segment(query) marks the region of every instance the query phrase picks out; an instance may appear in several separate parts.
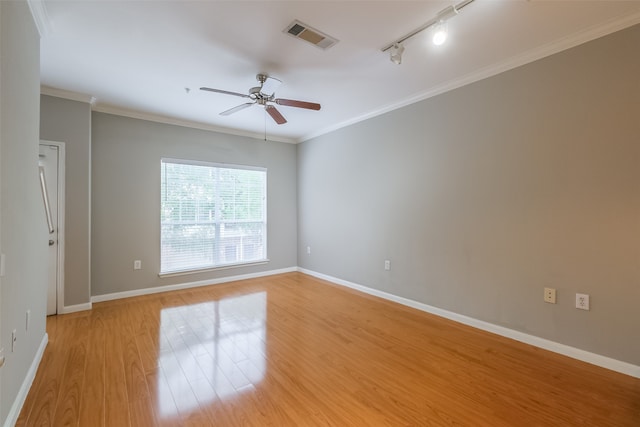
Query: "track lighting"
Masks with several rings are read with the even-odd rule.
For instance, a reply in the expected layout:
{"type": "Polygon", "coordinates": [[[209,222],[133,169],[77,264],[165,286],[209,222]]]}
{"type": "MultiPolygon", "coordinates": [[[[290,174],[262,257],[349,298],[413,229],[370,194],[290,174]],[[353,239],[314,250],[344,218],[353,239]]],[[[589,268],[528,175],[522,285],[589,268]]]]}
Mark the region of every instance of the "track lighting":
{"type": "Polygon", "coordinates": [[[390,52],[390,60],[395,64],[400,65],[402,60],[402,55],[405,49],[403,45],[396,43],[391,47],[390,52]]]}
{"type": "Polygon", "coordinates": [[[442,45],[447,40],[447,20],[458,14],[461,9],[475,0],[463,0],[462,2],[448,7],[439,12],[436,17],[430,20],[420,27],[393,42],[382,49],[383,52],[390,50],[390,60],[397,65],[401,64],[402,55],[404,50],[403,42],[429,28],[433,28],[432,41],[435,45],[442,45]]]}

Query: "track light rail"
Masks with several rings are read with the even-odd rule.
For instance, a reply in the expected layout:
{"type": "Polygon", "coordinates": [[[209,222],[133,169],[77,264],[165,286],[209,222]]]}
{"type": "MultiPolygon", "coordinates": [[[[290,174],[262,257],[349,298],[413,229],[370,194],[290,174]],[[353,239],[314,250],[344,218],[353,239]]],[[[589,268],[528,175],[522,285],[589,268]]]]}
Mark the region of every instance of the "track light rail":
{"type": "Polygon", "coordinates": [[[382,53],[387,51],[396,45],[400,44],[412,37],[443,20],[445,20],[453,16],[458,13],[462,9],[471,3],[476,0],[465,0],[457,4],[450,6],[442,11],[434,18],[428,21],[424,24],[416,29],[389,44],[382,48],[382,53]]]}

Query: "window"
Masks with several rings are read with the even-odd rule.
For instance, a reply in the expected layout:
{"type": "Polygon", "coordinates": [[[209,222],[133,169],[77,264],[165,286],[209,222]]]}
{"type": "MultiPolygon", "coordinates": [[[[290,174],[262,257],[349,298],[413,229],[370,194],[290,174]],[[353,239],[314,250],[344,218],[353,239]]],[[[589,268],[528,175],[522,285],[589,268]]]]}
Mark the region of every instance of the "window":
{"type": "Polygon", "coordinates": [[[226,266],[266,261],[266,169],[213,164],[203,162],[163,159],[161,170],[161,274],[208,269],[226,266]]]}

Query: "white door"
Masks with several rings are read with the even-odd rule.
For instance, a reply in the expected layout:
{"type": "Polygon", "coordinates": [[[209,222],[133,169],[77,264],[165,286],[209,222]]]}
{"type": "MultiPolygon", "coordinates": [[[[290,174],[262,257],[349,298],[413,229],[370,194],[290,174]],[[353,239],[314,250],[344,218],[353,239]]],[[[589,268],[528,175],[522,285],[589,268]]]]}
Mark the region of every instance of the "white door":
{"type": "Polygon", "coordinates": [[[59,147],[52,145],[40,144],[39,159],[40,182],[43,195],[43,200],[48,230],[49,230],[48,243],[49,247],[48,254],[48,276],[47,299],[47,315],[52,315],[57,313],[58,301],[59,255],[58,246],[59,231],[58,222],[59,217],[58,212],[58,208],[59,154],[59,147]]]}

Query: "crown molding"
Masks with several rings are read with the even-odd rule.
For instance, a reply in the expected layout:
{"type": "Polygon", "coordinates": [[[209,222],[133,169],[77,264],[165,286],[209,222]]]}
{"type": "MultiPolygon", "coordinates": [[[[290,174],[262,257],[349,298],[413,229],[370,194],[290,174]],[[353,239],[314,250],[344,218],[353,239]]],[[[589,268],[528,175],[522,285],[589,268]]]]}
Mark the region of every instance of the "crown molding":
{"type": "Polygon", "coordinates": [[[442,84],[393,104],[389,104],[366,114],[357,117],[323,129],[300,138],[300,143],[354,124],[418,102],[490,77],[569,49],[640,23],[640,10],[635,13],[618,17],[591,27],[545,45],[540,46],[489,66],[481,68],[463,76],[448,81],[442,84]]]}
{"type": "Polygon", "coordinates": [[[46,7],[42,0],[27,0],[27,2],[36,26],[38,30],[40,37],[43,38],[53,33],[53,27],[48,15],[46,7]]]}
{"type": "Polygon", "coordinates": [[[96,98],[90,95],[61,89],[55,88],[49,86],[41,85],[41,95],[46,95],[66,99],[80,102],[87,103],[93,106],[96,102],[96,98]]]}
{"type": "MultiPolygon", "coordinates": [[[[257,133],[222,127],[215,126],[199,122],[184,120],[156,114],[127,109],[107,104],[97,104],[92,107],[92,111],[110,114],[159,123],[179,126],[196,129],[240,136],[263,140],[265,139],[265,135],[261,133],[257,133]]],[[[294,144],[298,143],[296,139],[276,137],[269,137],[268,141],[280,142],[294,144]]]]}

